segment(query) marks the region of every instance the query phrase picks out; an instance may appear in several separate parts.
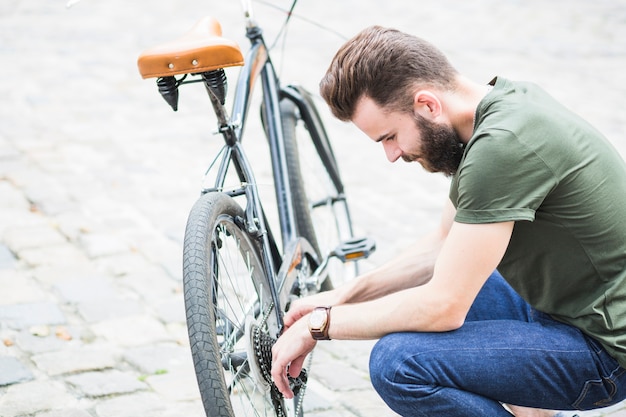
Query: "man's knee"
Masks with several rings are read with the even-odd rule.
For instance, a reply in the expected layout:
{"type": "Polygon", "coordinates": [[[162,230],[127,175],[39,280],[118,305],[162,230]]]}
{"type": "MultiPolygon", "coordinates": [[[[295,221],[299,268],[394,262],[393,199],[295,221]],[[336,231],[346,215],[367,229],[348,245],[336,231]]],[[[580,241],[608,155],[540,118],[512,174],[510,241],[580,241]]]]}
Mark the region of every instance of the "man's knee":
{"type": "Polygon", "coordinates": [[[384,392],[402,383],[403,377],[406,373],[407,359],[411,359],[404,357],[408,341],[408,335],[405,333],[393,333],[385,336],[378,341],[373,348],[370,357],[369,365],[371,382],[376,390],[384,397],[384,392]]]}

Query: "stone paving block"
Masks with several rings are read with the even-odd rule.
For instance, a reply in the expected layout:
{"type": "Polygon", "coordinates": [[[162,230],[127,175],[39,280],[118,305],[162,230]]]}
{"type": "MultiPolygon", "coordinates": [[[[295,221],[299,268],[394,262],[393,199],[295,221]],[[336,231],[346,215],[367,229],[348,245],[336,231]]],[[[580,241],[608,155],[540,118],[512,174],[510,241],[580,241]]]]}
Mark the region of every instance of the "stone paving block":
{"type": "Polygon", "coordinates": [[[48,336],[31,334],[34,333],[27,329],[20,331],[16,336],[15,341],[17,345],[22,351],[34,354],[42,353],[61,350],[67,345],[68,341],[59,338],[56,334],[56,328],[50,328],[48,336]]]}
{"type": "Polygon", "coordinates": [[[0,270],[6,269],[15,268],[17,259],[7,246],[0,243],[0,270]]]}
{"type": "Polygon", "coordinates": [[[65,235],[70,241],[76,241],[80,238],[81,234],[93,232],[101,227],[98,222],[88,216],[79,209],[74,210],[69,210],[54,216],[55,225],[58,227],[59,231],[65,235]]]}
{"type": "Polygon", "coordinates": [[[45,266],[81,265],[87,264],[89,262],[85,254],[73,245],[69,244],[58,245],[42,248],[36,248],[24,250],[18,252],[18,257],[23,260],[32,267],[45,266]]]}
{"type": "MultiPolygon", "coordinates": [[[[135,251],[127,252],[128,253],[116,254],[111,256],[95,259],[92,261],[92,265],[96,266],[98,269],[116,277],[125,277],[134,274],[146,274],[151,275],[159,272],[163,274],[162,268],[146,259],[143,255],[135,251]]],[[[149,288],[144,288],[143,291],[149,290],[149,288]]]]}
{"type": "Polygon", "coordinates": [[[172,277],[177,278],[182,277],[182,245],[167,239],[161,239],[143,243],[138,249],[145,254],[147,258],[164,268],[172,277]]]}
{"type": "Polygon", "coordinates": [[[183,401],[198,400],[200,396],[199,390],[193,368],[185,370],[177,370],[160,374],[148,376],[145,380],[155,392],[165,399],[172,401],[183,401]]]}
{"type": "Polygon", "coordinates": [[[30,249],[45,246],[63,244],[68,240],[57,230],[54,227],[41,225],[42,226],[18,227],[11,227],[5,230],[4,235],[4,240],[5,242],[13,252],[18,252],[26,249],[30,249]]]}
{"type": "Polygon", "coordinates": [[[164,370],[169,372],[180,369],[189,369],[193,370],[193,365],[189,349],[173,343],[167,343],[130,348],[125,350],[123,357],[126,361],[143,373],[149,375],[164,370]]]}
{"type": "Polygon", "coordinates": [[[172,337],[172,338],[176,343],[189,349],[190,349],[189,344],[188,330],[186,324],[182,322],[176,322],[174,323],[167,323],[166,328],[168,332],[172,337]]]}
{"type": "Polygon", "coordinates": [[[77,403],[77,400],[69,394],[63,385],[55,381],[34,381],[10,386],[0,399],[0,416],[5,417],[15,417],[29,415],[41,411],[51,410],[71,407],[77,403]]]}
{"type": "Polygon", "coordinates": [[[314,410],[306,413],[307,417],[360,417],[360,415],[356,415],[350,411],[337,407],[335,409],[329,410],[316,411],[314,410]]]}
{"type": "Polygon", "coordinates": [[[88,411],[81,409],[60,409],[60,410],[41,412],[43,413],[37,413],[34,417],[94,417],[88,411]]]}
{"type": "Polygon", "coordinates": [[[70,303],[91,302],[101,299],[115,298],[117,294],[111,279],[98,275],[97,276],[83,277],[71,280],[67,280],[56,285],[56,288],[62,298],[70,303]]]}
{"type": "Polygon", "coordinates": [[[39,303],[16,304],[16,305],[0,306],[0,322],[13,329],[19,330],[37,325],[56,325],[66,323],[66,318],[59,308],[58,305],[52,302],[37,302],[39,303]]]}
{"type": "Polygon", "coordinates": [[[116,417],[159,416],[163,411],[165,406],[163,400],[157,395],[153,393],[141,392],[133,394],[121,396],[101,401],[95,408],[98,417],[116,417]]]}
{"type": "Polygon", "coordinates": [[[0,161],[4,160],[15,159],[19,157],[20,155],[19,151],[16,149],[5,140],[3,140],[0,136],[0,161]]]}
{"type": "Polygon", "coordinates": [[[44,301],[46,298],[46,293],[32,278],[22,271],[16,270],[6,270],[0,269],[0,301],[0,305],[23,304],[44,301]]]}
{"type": "Polygon", "coordinates": [[[68,195],[67,190],[62,186],[54,182],[46,184],[40,184],[40,182],[46,182],[41,180],[26,187],[24,189],[25,194],[35,207],[48,215],[53,215],[74,209],[75,203],[72,198],[68,195]]]}
{"type": "Polygon", "coordinates": [[[371,350],[376,342],[377,341],[366,341],[334,340],[327,343],[319,344],[315,354],[323,352],[329,355],[334,359],[338,359],[347,364],[365,373],[369,373],[369,358],[371,350]]]}
{"type": "Polygon", "coordinates": [[[319,383],[308,384],[304,399],[303,408],[306,416],[314,412],[319,412],[332,409],[333,405],[337,404],[336,398],[327,396],[328,390],[326,389],[320,389],[319,383]]]}
{"type": "MultiPolygon", "coordinates": [[[[30,203],[25,197],[22,191],[7,180],[3,180],[0,175],[0,201],[2,201],[2,205],[3,209],[9,209],[7,208],[22,210],[28,210],[30,207],[30,203]]],[[[7,164],[7,161],[2,161],[2,164],[7,164]]]]}
{"type": "Polygon", "coordinates": [[[342,393],[338,401],[345,407],[358,415],[367,415],[385,417],[398,417],[398,414],[392,411],[376,393],[372,393],[369,389],[361,392],[355,391],[342,393]]]}
{"type": "Polygon", "coordinates": [[[137,300],[119,297],[105,298],[84,302],[78,303],[77,307],[80,315],[88,322],[95,322],[125,317],[130,316],[139,315],[145,312],[144,306],[137,300]]]}
{"type": "Polygon", "coordinates": [[[30,358],[37,366],[37,367],[48,375],[53,376],[64,374],[107,369],[112,368],[116,366],[116,349],[109,346],[89,346],[75,345],[56,352],[51,352],[34,355],[30,358]]]}
{"type": "Polygon", "coordinates": [[[9,385],[21,382],[32,380],[34,377],[31,371],[21,361],[16,358],[7,356],[0,356],[0,386],[9,385]]]}
{"type": "Polygon", "coordinates": [[[88,372],[68,377],[65,379],[69,384],[73,386],[83,394],[89,397],[100,397],[118,394],[126,394],[147,389],[146,385],[137,379],[137,376],[116,370],[109,370],[100,372],[88,372]]]}
{"type": "Polygon", "coordinates": [[[98,233],[91,233],[87,234],[83,234],[79,236],[79,242],[90,258],[95,258],[127,252],[129,249],[128,244],[118,237],[112,234],[98,233]]]}
{"type": "Polygon", "coordinates": [[[2,208],[1,213],[3,221],[0,221],[0,234],[3,234],[6,229],[14,227],[29,227],[40,226],[44,227],[49,225],[49,219],[35,209],[31,209],[30,205],[28,209],[2,208]],[[5,218],[10,220],[8,221],[4,221],[5,218]]]}
{"type": "MultiPolygon", "coordinates": [[[[173,294],[182,294],[182,283],[174,280],[161,268],[153,264],[145,265],[142,262],[139,269],[129,270],[122,276],[120,277],[118,282],[122,285],[133,290],[145,300],[157,300],[170,299],[173,294]]],[[[124,261],[124,258],[119,259],[124,261]]]]}
{"type": "Polygon", "coordinates": [[[613,406],[594,410],[579,412],[580,417],[626,417],[626,409],[624,409],[624,405],[622,403],[613,406]]]}
{"type": "Polygon", "coordinates": [[[96,266],[91,263],[81,263],[79,264],[51,265],[42,266],[29,270],[38,282],[44,284],[53,286],[70,281],[80,282],[82,280],[98,278],[103,279],[106,275],[97,269],[96,266]]]}
{"type": "Polygon", "coordinates": [[[143,315],[124,318],[108,320],[93,324],[92,329],[94,333],[112,343],[122,346],[137,346],[155,343],[171,341],[172,337],[168,333],[163,324],[151,317],[143,315]]]}
{"type": "Polygon", "coordinates": [[[178,417],[182,416],[189,417],[207,417],[201,403],[198,399],[197,401],[174,402],[174,401],[165,403],[163,409],[158,412],[154,417],[178,417]]]}
{"type": "MultiPolygon", "coordinates": [[[[605,414],[606,417],[626,417],[626,410],[622,409],[623,410],[618,410],[614,412],[608,413],[610,414],[605,414]]],[[[588,417],[585,415],[581,415],[581,417],[588,417]]]]}
{"type": "Polygon", "coordinates": [[[371,384],[367,375],[360,371],[341,362],[335,361],[319,362],[312,366],[311,374],[317,379],[330,389],[337,391],[347,391],[354,390],[371,389],[371,384]]]}
{"type": "Polygon", "coordinates": [[[177,294],[165,299],[150,300],[149,303],[157,316],[161,321],[168,323],[176,322],[185,324],[186,318],[183,295],[181,294],[177,294]]]}

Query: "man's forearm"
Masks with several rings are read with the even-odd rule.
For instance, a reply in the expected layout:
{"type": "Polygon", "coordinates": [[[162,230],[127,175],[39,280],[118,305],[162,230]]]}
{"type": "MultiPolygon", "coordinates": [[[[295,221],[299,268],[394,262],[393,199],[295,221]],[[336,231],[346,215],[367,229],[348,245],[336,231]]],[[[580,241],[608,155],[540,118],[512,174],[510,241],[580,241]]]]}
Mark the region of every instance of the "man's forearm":
{"type": "Polygon", "coordinates": [[[419,241],[407,248],[397,256],[380,267],[366,273],[357,279],[339,288],[338,293],[339,304],[363,302],[373,300],[409,288],[422,285],[430,280],[432,276],[435,262],[442,245],[442,239],[437,232],[426,236],[419,241]]]}

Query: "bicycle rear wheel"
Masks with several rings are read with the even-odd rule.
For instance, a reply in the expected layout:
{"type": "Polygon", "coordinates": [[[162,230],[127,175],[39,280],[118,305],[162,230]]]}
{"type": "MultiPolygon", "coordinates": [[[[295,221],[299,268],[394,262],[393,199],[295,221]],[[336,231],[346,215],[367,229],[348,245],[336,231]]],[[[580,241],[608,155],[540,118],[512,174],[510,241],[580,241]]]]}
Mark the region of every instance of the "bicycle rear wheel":
{"type": "Polygon", "coordinates": [[[193,360],[203,404],[208,417],[261,416],[276,416],[275,401],[282,403],[282,399],[273,399],[263,360],[270,364],[271,358],[270,349],[277,331],[277,327],[268,280],[264,271],[258,246],[248,235],[242,225],[244,214],[242,208],[227,194],[211,193],[201,197],[191,210],[185,234],[184,251],[184,273],[183,278],[187,324],[193,360]]]}
{"type": "MultiPolygon", "coordinates": [[[[291,192],[299,234],[309,241],[322,259],[341,243],[353,237],[353,230],[347,202],[335,157],[314,104],[308,93],[302,89],[294,87],[300,100],[297,105],[290,99],[282,99],[281,104],[281,116],[285,150],[290,179],[291,192]]],[[[323,290],[330,289],[354,277],[358,271],[355,264],[345,265],[336,259],[331,259],[328,270],[330,278],[321,285],[323,290]]]]}

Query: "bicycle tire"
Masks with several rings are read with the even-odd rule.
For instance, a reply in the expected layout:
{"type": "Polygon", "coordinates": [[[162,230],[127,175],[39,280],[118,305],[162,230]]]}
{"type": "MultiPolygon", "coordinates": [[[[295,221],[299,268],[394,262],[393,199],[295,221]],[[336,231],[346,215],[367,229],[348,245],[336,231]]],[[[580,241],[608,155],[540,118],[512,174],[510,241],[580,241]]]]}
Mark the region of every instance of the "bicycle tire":
{"type": "MultiPolygon", "coordinates": [[[[314,126],[302,117],[300,108],[292,100],[284,98],[280,104],[283,137],[287,165],[290,181],[290,186],[298,233],[309,241],[321,259],[329,254],[337,245],[353,236],[352,226],[348,206],[337,167],[337,162],[325,132],[317,132],[314,140],[313,129],[323,129],[316,109],[311,99],[303,89],[298,90],[303,101],[298,105],[306,106],[312,117],[316,118],[318,125],[314,126]]],[[[322,283],[321,290],[328,290],[356,275],[356,267],[347,267],[336,261],[329,278],[322,283]]]]}
{"type": "Polygon", "coordinates": [[[193,361],[204,409],[208,417],[232,417],[248,415],[275,417],[276,413],[267,384],[259,375],[258,362],[253,363],[249,355],[251,344],[250,329],[253,322],[266,335],[275,334],[277,327],[274,316],[268,281],[263,268],[258,245],[249,236],[243,227],[244,212],[234,199],[224,193],[208,193],[199,199],[190,212],[185,233],[183,261],[183,279],[187,325],[193,361]]]}

